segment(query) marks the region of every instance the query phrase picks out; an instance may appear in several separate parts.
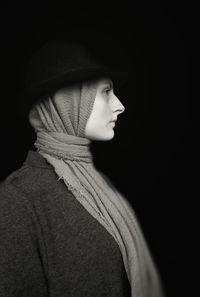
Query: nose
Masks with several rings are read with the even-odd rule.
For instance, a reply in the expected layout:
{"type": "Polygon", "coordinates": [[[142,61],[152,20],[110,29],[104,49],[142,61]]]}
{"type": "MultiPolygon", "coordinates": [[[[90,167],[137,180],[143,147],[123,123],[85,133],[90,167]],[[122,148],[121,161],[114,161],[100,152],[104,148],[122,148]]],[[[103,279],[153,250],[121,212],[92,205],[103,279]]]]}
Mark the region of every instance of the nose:
{"type": "Polygon", "coordinates": [[[125,111],[125,107],[123,105],[116,95],[114,95],[114,98],[113,111],[118,113],[119,114],[123,113],[125,111]]]}

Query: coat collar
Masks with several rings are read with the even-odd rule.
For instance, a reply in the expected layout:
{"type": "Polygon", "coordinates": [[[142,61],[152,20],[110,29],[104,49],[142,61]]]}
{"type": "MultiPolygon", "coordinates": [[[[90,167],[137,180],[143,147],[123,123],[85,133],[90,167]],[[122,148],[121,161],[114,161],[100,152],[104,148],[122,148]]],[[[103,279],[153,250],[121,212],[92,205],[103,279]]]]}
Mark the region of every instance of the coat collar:
{"type": "Polygon", "coordinates": [[[43,158],[44,157],[37,152],[32,150],[29,150],[27,154],[26,160],[25,160],[24,164],[32,167],[37,167],[41,168],[52,169],[52,167],[49,163],[48,165],[47,161],[43,158]]]}

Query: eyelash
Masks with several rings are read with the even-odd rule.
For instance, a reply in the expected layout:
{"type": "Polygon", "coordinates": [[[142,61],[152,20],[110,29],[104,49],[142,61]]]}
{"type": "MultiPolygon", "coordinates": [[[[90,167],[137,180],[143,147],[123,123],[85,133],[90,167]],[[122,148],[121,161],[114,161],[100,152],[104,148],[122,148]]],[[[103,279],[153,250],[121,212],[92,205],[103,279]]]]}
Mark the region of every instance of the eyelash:
{"type": "Polygon", "coordinates": [[[112,89],[107,89],[105,91],[107,95],[111,90],[112,89]]]}

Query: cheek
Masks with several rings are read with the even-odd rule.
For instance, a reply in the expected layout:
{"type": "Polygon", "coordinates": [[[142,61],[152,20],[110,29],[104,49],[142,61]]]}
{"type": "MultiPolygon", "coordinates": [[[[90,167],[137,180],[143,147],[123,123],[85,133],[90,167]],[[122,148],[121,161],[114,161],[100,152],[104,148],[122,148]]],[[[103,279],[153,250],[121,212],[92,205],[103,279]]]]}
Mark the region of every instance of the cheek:
{"type": "Polygon", "coordinates": [[[97,109],[97,113],[96,113],[98,116],[99,120],[106,121],[104,120],[108,120],[110,119],[111,111],[109,104],[107,102],[103,102],[100,104],[98,104],[97,109]]]}
{"type": "Polygon", "coordinates": [[[107,103],[101,103],[103,102],[96,104],[95,105],[92,113],[87,123],[85,132],[85,136],[92,140],[109,140],[113,138],[114,136],[113,126],[108,123],[111,119],[112,113],[110,108],[107,103]]]}
{"type": "Polygon", "coordinates": [[[111,120],[112,116],[112,111],[109,103],[107,98],[103,97],[102,95],[98,95],[94,103],[92,112],[89,119],[90,126],[94,126],[96,130],[107,128],[107,125],[110,120],[111,120]]]}

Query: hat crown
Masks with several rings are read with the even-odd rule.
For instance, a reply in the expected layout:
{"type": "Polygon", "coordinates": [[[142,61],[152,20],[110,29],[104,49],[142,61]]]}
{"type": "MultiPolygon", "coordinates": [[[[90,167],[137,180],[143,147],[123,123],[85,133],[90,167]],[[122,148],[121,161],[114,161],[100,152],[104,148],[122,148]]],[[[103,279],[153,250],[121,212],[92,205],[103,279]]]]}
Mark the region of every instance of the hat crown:
{"type": "Polygon", "coordinates": [[[58,40],[60,41],[51,41],[47,43],[37,51],[31,59],[28,65],[26,75],[26,82],[30,85],[34,85],[38,83],[44,82],[48,80],[68,72],[70,73],[79,69],[96,68],[101,67],[94,58],[88,52],[83,46],[75,43],[68,43],[64,41],[58,40]]]}
{"type": "Polygon", "coordinates": [[[88,48],[81,44],[69,42],[61,40],[54,40],[48,42],[39,49],[35,53],[29,61],[27,68],[25,79],[25,88],[19,99],[20,114],[27,115],[32,105],[42,98],[54,92],[59,89],[73,84],[95,79],[101,77],[109,77],[114,81],[115,89],[120,86],[127,76],[127,70],[113,67],[100,63],[88,48]]]}

